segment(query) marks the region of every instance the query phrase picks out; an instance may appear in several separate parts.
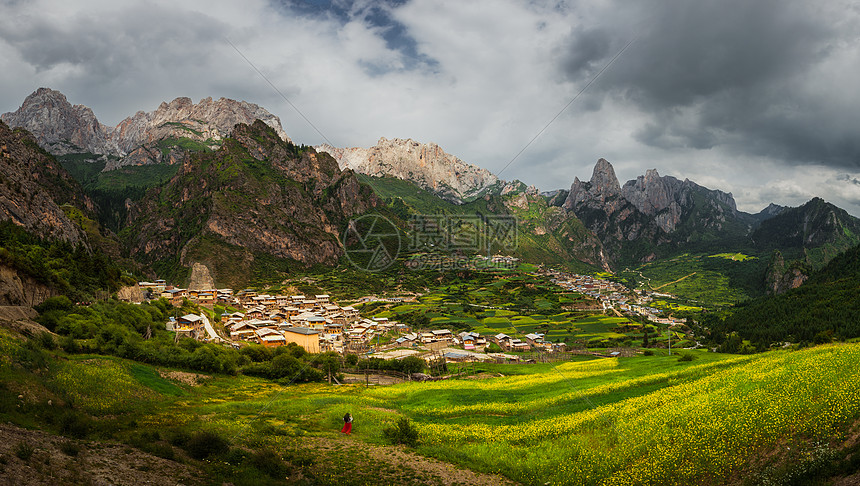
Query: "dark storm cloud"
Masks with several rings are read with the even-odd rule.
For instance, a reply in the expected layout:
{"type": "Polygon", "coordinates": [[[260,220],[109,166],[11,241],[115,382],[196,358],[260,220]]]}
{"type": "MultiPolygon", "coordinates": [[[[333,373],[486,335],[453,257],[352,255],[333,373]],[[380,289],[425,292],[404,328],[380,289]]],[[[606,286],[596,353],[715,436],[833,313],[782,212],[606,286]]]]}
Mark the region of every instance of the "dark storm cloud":
{"type": "MultiPolygon", "coordinates": [[[[642,143],[663,149],[682,148],[707,149],[722,145],[730,153],[776,157],[792,163],[816,162],[852,168],[860,167],[860,133],[860,109],[854,96],[840,102],[848,86],[860,86],[860,66],[844,65],[837,70],[844,83],[815,85],[833,75],[833,60],[860,47],[856,34],[849,35],[857,25],[840,17],[838,9],[825,9],[812,2],[765,0],[709,0],[692,2],[640,2],[642,25],[615,25],[613,47],[606,53],[594,49],[594,45],[604,45],[604,29],[586,29],[571,35],[569,56],[562,62],[570,79],[578,80],[595,72],[631,38],[638,39],[593,88],[596,96],[619,96],[638,107],[648,117],[634,137],[642,143]],[[842,89],[828,92],[841,84],[842,89]]],[[[612,12],[605,12],[601,22],[611,24],[612,12]]]]}
{"type": "Polygon", "coordinates": [[[578,74],[589,75],[594,68],[596,63],[605,62],[606,57],[613,55],[610,51],[612,40],[611,34],[605,30],[601,29],[586,29],[572,33],[569,43],[575,47],[566,54],[563,65],[566,72],[571,73],[575,76],[578,74]]]}
{"type": "MultiPolygon", "coordinates": [[[[104,9],[82,9],[65,18],[35,16],[28,13],[23,22],[13,18],[0,19],[0,41],[15,50],[26,63],[33,68],[37,76],[60,81],[51,87],[63,91],[72,103],[82,103],[96,108],[96,114],[103,123],[114,124],[138,110],[153,110],[162,101],[169,101],[176,96],[206,97],[213,94],[200,82],[216,83],[220,80],[241,87],[232,71],[225,69],[216,77],[211,76],[211,67],[223,62],[226,53],[224,37],[229,25],[200,11],[168,9],[154,5],[136,5],[116,10],[104,9]]],[[[2,110],[13,109],[17,105],[6,105],[2,110]]],[[[41,82],[31,90],[46,83],[41,82]]]]}
{"type": "Polygon", "coordinates": [[[404,0],[285,0],[277,4],[286,15],[303,15],[309,18],[329,18],[342,26],[350,22],[359,21],[366,25],[368,29],[373,29],[385,42],[387,48],[400,54],[399,64],[397,68],[381,63],[364,60],[360,62],[366,73],[374,77],[382,76],[398,69],[438,69],[438,61],[419,52],[416,41],[405,26],[392,17],[392,11],[407,2],[404,0]]]}
{"type": "Polygon", "coordinates": [[[860,179],[851,176],[847,174],[844,174],[837,176],[836,180],[841,181],[848,182],[852,184],[860,186],[860,179]]]}
{"type": "Polygon", "coordinates": [[[167,17],[164,12],[148,7],[131,7],[120,12],[98,13],[83,12],[61,23],[45,19],[31,18],[26,22],[19,23],[7,20],[0,31],[0,38],[17,49],[27,61],[39,70],[49,69],[61,64],[86,65],[87,69],[114,75],[129,68],[150,61],[155,57],[164,62],[192,62],[206,55],[206,51],[200,51],[198,47],[221,37],[217,33],[224,27],[220,22],[196,12],[178,11],[167,17]],[[198,50],[197,56],[186,56],[192,48],[198,50]],[[156,45],[164,50],[155,49],[156,45]]]}

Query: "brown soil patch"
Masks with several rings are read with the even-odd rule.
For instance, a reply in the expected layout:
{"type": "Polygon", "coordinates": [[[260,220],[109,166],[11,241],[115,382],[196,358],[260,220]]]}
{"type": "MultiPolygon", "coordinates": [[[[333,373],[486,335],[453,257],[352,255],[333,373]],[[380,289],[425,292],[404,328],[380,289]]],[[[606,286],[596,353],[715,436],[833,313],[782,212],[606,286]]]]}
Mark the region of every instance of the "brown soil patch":
{"type": "Polygon", "coordinates": [[[24,486],[35,485],[90,485],[94,486],[147,484],[171,486],[200,484],[201,472],[186,465],[144,453],[128,446],[88,441],[79,441],[38,431],[24,429],[0,423],[0,483],[24,486]],[[23,445],[34,450],[28,458],[22,459],[16,452],[23,445]],[[72,452],[77,447],[77,453],[72,452]]]}
{"type": "MultiPolygon", "coordinates": [[[[519,484],[501,476],[481,473],[461,468],[455,465],[415,454],[402,446],[387,446],[383,447],[365,443],[345,436],[329,437],[307,437],[303,440],[313,448],[341,451],[345,449],[350,449],[373,460],[385,463],[398,470],[411,470],[417,476],[425,478],[433,483],[440,483],[446,486],[487,486],[514,485],[519,484]]],[[[357,463],[355,467],[359,469],[364,465],[357,463]]]]}
{"type": "Polygon", "coordinates": [[[163,378],[173,380],[191,386],[197,386],[201,384],[205,381],[211,379],[211,376],[201,374],[178,371],[159,371],[160,376],[163,378]]]}

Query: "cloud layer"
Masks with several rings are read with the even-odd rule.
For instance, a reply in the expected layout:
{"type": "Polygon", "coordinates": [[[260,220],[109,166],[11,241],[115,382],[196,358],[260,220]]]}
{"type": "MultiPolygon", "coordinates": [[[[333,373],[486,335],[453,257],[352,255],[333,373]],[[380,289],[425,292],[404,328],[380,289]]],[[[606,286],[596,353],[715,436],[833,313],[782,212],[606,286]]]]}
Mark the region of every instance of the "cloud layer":
{"type": "Polygon", "coordinates": [[[178,96],[235,98],[258,103],[279,116],[292,139],[312,145],[323,139],[229,44],[228,38],[334,145],[370,146],[381,136],[433,141],[463,159],[499,173],[505,179],[517,178],[545,189],[568,187],[574,176],[587,178],[597,157],[610,159],[622,179],[634,178],[649,168],[734,194],[742,210],[758,211],[770,202],[796,206],[817,195],[860,216],[860,34],[860,10],[851,1],[745,0],[658,1],[574,0],[569,2],[493,0],[459,1],[251,1],[241,3],[151,1],[138,5],[104,1],[70,2],[38,1],[0,1],[0,111],[14,110],[29,93],[42,85],[63,91],[72,102],[89,105],[104,123],[114,124],[138,110],[150,110],[178,96]],[[546,125],[632,39],[632,44],[552,124],[546,125]],[[545,126],[546,130],[511,164],[513,157],[545,126]]]}

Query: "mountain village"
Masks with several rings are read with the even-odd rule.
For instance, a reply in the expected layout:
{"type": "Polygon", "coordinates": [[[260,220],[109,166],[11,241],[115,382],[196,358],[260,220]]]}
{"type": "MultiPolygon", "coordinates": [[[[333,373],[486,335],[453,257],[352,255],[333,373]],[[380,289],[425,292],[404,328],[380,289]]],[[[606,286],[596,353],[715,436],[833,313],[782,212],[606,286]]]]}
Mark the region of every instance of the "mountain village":
{"type": "MultiPolygon", "coordinates": [[[[487,335],[466,331],[455,333],[448,329],[415,329],[410,325],[383,317],[365,318],[354,305],[338,305],[328,294],[308,295],[268,295],[249,288],[238,291],[229,288],[197,290],[177,288],[162,280],[151,282],[138,282],[139,287],[153,299],[164,298],[177,308],[186,300],[211,310],[217,305],[239,309],[243,312],[226,312],[219,317],[224,329],[220,334],[209,321],[206,313],[185,315],[166,323],[167,329],[176,333],[177,337],[188,337],[199,340],[226,343],[238,348],[252,342],[269,348],[295,343],[310,353],[336,352],[342,355],[349,353],[389,359],[401,359],[407,356],[442,357],[448,362],[479,361],[520,361],[524,352],[555,353],[568,351],[568,344],[561,342],[549,342],[542,333],[528,333],[517,337],[501,333],[487,335]],[[486,353],[484,348],[493,343],[501,349],[501,353],[486,353]]],[[[633,292],[622,284],[586,275],[571,274],[551,269],[540,271],[552,283],[570,291],[578,292],[600,305],[596,310],[637,315],[657,324],[676,325],[685,321],[662,317],[660,310],[643,305],[652,298],[643,291],[633,292]]],[[[359,304],[378,301],[397,303],[417,300],[416,296],[381,298],[368,296],[358,299],[359,304]]]]}

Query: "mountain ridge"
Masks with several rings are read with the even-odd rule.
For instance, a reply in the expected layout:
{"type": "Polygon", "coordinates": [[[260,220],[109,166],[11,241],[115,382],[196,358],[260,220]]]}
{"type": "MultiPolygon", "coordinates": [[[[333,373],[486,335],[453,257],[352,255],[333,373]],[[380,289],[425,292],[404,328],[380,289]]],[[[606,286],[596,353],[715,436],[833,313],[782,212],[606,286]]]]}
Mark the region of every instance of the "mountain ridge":
{"type": "MultiPolygon", "coordinates": [[[[129,226],[122,232],[133,256],[161,268],[165,277],[175,264],[187,270],[195,263],[204,263],[218,283],[238,286],[250,276],[262,255],[295,261],[305,265],[321,264],[335,265],[343,252],[338,238],[350,217],[379,206],[380,202],[368,188],[361,186],[352,171],[341,171],[333,157],[309,148],[301,148],[281,139],[273,128],[258,120],[252,125],[238,124],[219,149],[213,152],[192,154],[167,184],[152,191],[129,211],[129,226]]],[[[176,274],[183,281],[186,275],[176,274]]]]}
{"type": "Polygon", "coordinates": [[[348,148],[338,148],[325,144],[314,147],[319,151],[327,152],[335,158],[342,169],[349,168],[358,173],[376,177],[390,176],[413,182],[445,199],[459,204],[477,196],[488,189],[505,183],[488,170],[467,163],[457,157],[446,152],[435,143],[422,143],[409,139],[388,139],[382,136],[375,146],[367,148],[356,147],[348,148]]]}
{"type": "Polygon", "coordinates": [[[224,98],[217,99],[205,98],[196,104],[188,97],[179,97],[169,102],[163,102],[151,112],[138,111],[112,127],[100,123],[91,109],[83,105],[72,105],[61,92],[47,88],[39,88],[27,97],[16,111],[1,114],[0,118],[10,126],[24,128],[33,133],[40,146],[55,156],[74,154],[91,154],[93,159],[106,159],[105,171],[128,165],[140,165],[156,163],[178,163],[189,149],[216,149],[237,123],[251,124],[258,118],[274,129],[283,140],[290,141],[282,127],[279,118],[256,104],[224,98]]]}

